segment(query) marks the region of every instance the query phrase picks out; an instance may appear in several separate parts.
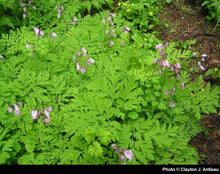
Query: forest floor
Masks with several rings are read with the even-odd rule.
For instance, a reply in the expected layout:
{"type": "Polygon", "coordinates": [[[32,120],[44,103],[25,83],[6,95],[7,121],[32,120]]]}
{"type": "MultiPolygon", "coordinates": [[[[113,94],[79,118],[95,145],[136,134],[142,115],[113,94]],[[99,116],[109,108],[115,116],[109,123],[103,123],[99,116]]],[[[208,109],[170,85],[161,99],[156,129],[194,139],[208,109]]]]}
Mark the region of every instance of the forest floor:
{"type": "MultiPolygon", "coordinates": [[[[205,61],[206,70],[196,74],[192,74],[192,80],[199,76],[199,75],[203,75],[205,83],[209,82],[214,85],[220,84],[219,79],[218,81],[214,80],[211,76],[204,77],[205,72],[209,69],[217,67],[219,63],[220,57],[220,28],[215,26],[215,23],[209,23],[206,19],[207,12],[201,8],[201,2],[197,1],[185,0],[178,0],[166,5],[163,9],[159,14],[158,17],[160,20],[160,26],[161,26],[159,39],[165,42],[182,41],[183,42],[196,39],[196,43],[191,46],[192,51],[198,51],[200,55],[203,54],[207,54],[208,56],[205,61]]],[[[204,115],[201,124],[203,131],[192,138],[189,144],[197,148],[199,156],[199,164],[220,164],[220,117],[218,115],[220,108],[217,108],[217,113],[212,114],[208,115],[204,115]]],[[[199,60],[193,60],[194,62],[199,60]]]]}

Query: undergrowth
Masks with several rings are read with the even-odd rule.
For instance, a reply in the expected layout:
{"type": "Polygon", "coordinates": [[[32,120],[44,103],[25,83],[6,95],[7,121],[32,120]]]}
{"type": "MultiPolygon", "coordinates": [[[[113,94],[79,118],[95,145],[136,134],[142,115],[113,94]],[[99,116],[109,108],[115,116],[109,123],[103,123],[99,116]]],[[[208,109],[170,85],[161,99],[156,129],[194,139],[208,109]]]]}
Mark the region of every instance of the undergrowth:
{"type": "MultiPolygon", "coordinates": [[[[80,15],[85,8],[80,8],[83,3],[91,3],[87,1],[68,0],[55,2],[38,1],[29,3],[30,8],[35,6],[36,10],[28,11],[25,25],[7,34],[2,34],[0,52],[1,56],[0,67],[0,151],[0,164],[198,164],[198,155],[196,149],[188,144],[192,136],[201,131],[199,124],[204,114],[214,113],[219,105],[219,87],[215,86],[211,88],[210,84],[204,85],[202,76],[191,82],[186,66],[193,56],[190,50],[178,50],[175,43],[163,43],[155,37],[154,32],[150,32],[156,25],[157,1],[124,1],[117,7],[123,9],[127,5],[134,6],[134,12],[130,17],[121,10],[113,12],[106,10],[100,5],[86,6],[87,10],[96,8],[100,13],[84,16],[80,15]],[[155,19],[150,21],[151,25],[145,24],[141,27],[141,21],[134,21],[133,16],[140,14],[145,13],[147,19],[155,19]],[[148,12],[151,7],[152,13],[148,12]]],[[[111,5],[112,1],[105,1],[106,6],[111,5]]]]}

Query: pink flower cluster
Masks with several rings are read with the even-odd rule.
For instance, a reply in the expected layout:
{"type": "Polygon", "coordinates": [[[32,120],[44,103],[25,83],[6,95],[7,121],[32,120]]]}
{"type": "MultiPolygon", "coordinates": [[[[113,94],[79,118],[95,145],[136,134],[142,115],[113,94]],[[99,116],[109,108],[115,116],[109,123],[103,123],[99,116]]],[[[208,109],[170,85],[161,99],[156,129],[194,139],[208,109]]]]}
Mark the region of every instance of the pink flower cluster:
{"type": "MultiPolygon", "coordinates": [[[[22,106],[24,105],[20,102],[16,102],[16,104],[10,104],[14,106],[14,113],[18,116],[22,115],[21,114],[20,109],[18,106],[22,106]]],[[[13,111],[12,107],[10,105],[8,108],[8,112],[11,114],[13,111]]]]}
{"type": "MultiPolygon", "coordinates": [[[[24,10],[23,16],[24,20],[27,16],[26,11],[26,3],[21,1],[20,2],[20,6],[23,7],[23,12],[24,10]]],[[[29,0],[28,3],[28,4],[32,4],[33,2],[33,0],[29,0]]],[[[33,9],[36,10],[36,6],[32,6],[33,9]]]]}
{"type": "Polygon", "coordinates": [[[88,58],[87,54],[87,50],[83,47],[82,46],[81,51],[80,50],[77,52],[77,57],[76,56],[76,55],[73,55],[73,61],[76,61],[76,58],[78,57],[79,61],[76,62],[76,67],[77,71],[81,71],[82,74],[85,74],[86,70],[85,65],[85,63],[81,63],[80,65],[80,62],[82,62],[86,60],[86,64],[89,66],[92,66],[90,65],[96,62],[93,60],[94,59],[90,57],[90,54],[89,57],[91,58],[88,58]],[[83,57],[80,56],[83,55],[83,57]]]}
{"type": "Polygon", "coordinates": [[[56,9],[58,9],[58,16],[57,14],[58,19],[60,19],[62,12],[63,14],[64,9],[63,5],[59,6],[60,5],[56,5],[55,8],[56,9]]]}
{"type": "MultiPolygon", "coordinates": [[[[45,115],[44,121],[46,124],[50,123],[50,117],[49,112],[52,112],[53,110],[51,106],[47,107],[49,108],[44,108],[44,117],[45,115]]],[[[32,110],[31,113],[32,119],[37,120],[42,113],[41,110],[37,111],[38,110],[32,110]]]]}
{"type": "Polygon", "coordinates": [[[120,159],[123,163],[124,164],[126,164],[126,157],[130,162],[132,160],[133,156],[133,154],[131,150],[128,150],[124,148],[118,148],[116,144],[112,144],[111,146],[114,150],[115,148],[115,153],[118,154],[120,159]]]}

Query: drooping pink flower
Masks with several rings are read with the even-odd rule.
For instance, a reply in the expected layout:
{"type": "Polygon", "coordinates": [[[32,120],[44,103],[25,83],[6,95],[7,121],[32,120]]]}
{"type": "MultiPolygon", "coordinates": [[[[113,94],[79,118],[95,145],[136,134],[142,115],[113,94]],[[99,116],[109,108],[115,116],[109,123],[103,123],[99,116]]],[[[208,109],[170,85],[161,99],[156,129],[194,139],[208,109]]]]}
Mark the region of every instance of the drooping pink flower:
{"type": "Polygon", "coordinates": [[[78,61],[76,64],[76,68],[78,72],[80,69],[80,65],[78,61]]]}
{"type": "Polygon", "coordinates": [[[202,62],[198,62],[198,65],[203,72],[205,69],[201,63],[202,62]]]}
{"type": "Polygon", "coordinates": [[[158,44],[157,46],[156,44],[156,49],[162,49],[163,47],[163,45],[162,44],[158,44]]]}
{"type": "Polygon", "coordinates": [[[164,93],[166,96],[169,92],[169,90],[166,90],[164,93]]]}
{"type": "Polygon", "coordinates": [[[115,14],[114,15],[111,11],[110,14],[110,16],[115,17],[116,17],[115,14]]]}
{"type": "Polygon", "coordinates": [[[90,58],[87,60],[91,63],[95,63],[95,61],[91,58],[90,58]]]}
{"type": "Polygon", "coordinates": [[[74,54],[73,56],[73,60],[75,61],[76,60],[76,56],[74,54]]]}
{"type": "Polygon", "coordinates": [[[24,19],[28,16],[24,13],[23,16],[24,19]]]}
{"type": "Polygon", "coordinates": [[[50,122],[50,118],[44,118],[44,122],[45,124],[49,124],[50,122]]]}
{"type": "Polygon", "coordinates": [[[106,23],[104,17],[102,20],[103,24],[105,24],[106,23]]]}
{"type": "Polygon", "coordinates": [[[113,143],[111,146],[113,149],[117,149],[117,145],[113,143]]]}
{"type": "Polygon", "coordinates": [[[175,68],[180,69],[181,67],[179,63],[176,63],[174,66],[175,68]]]}
{"type": "Polygon", "coordinates": [[[53,110],[51,106],[50,106],[47,108],[49,112],[52,112],[53,110]]]}
{"type": "Polygon", "coordinates": [[[168,61],[167,60],[163,60],[160,62],[160,66],[163,67],[169,67],[170,65],[168,61]]]}
{"type": "Polygon", "coordinates": [[[173,108],[175,106],[173,102],[171,100],[170,105],[170,107],[173,108]]]}
{"type": "Polygon", "coordinates": [[[44,36],[44,31],[41,30],[40,33],[41,36],[44,36]]]}
{"type": "Polygon", "coordinates": [[[79,58],[81,54],[79,50],[77,54],[78,56],[79,58]]]}
{"type": "Polygon", "coordinates": [[[57,35],[54,31],[53,33],[52,31],[51,36],[56,37],[57,37],[57,35]]]}
{"type": "Polygon", "coordinates": [[[11,107],[8,107],[8,112],[11,114],[13,111],[11,107]]]}
{"type": "Polygon", "coordinates": [[[184,89],[184,85],[185,86],[183,82],[181,82],[181,88],[184,89]]]}
{"type": "Polygon", "coordinates": [[[36,6],[32,6],[33,9],[36,10],[36,6]]]}
{"type": "Polygon", "coordinates": [[[152,63],[152,64],[156,64],[159,60],[159,58],[155,58],[153,62],[152,63]]]}
{"type": "Polygon", "coordinates": [[[82,74],[85,74],[86,71],[85,67],[82,67],[80,70],[82,74]]]}
{"type": "Polygon", "coordinates": [[[38,120],[38,112],[36,110],[32,110],[31,112],[32,118],[36,120],[37,118],[38,120]]]}
{"type": "Polygon", "coordinates": [[[131,150],[124,150],[124,152],[123,150],[124,154],[129,161],[131,161],[133,157],[133,154],[131,150]]]}
{"type": "Polygon", "coordinates": [[[27,44],[26,47],[26,49],[29,49],[31,45],[32,44],[27,44]]]}
{"type": "Polygon", "coordinates": [[[44,112],[45,116],[48,118],[50,118],[49,112],[45,107],[44,112]]]}
{"type": "Polygon", "coordinates": [[[86,52],[86,50],[83,46],[82,48],[83,56],[86,57],[87,50],[86,52]]]}
{"type": "Polygon", "coordinates": [[[24,7],[25,5],[25,3],[21,1],[20,4],[21,7],[24,7]]]}
{"type": "Polygon", "coordinates": [[[19,108],[15,103],[14,106],[15,111],[14,111],[17,116],[20,116],[21,112],[20,114],[20,109],[19,108]]]}

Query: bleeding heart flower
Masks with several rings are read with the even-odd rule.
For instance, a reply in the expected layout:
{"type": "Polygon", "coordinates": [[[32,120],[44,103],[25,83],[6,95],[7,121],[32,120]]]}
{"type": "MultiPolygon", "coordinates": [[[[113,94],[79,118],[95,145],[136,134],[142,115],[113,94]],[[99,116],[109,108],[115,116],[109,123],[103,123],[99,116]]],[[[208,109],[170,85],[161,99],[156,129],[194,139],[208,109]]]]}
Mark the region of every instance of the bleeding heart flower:
{"type": "Polygon", "coordinates": [[[38,119],[38,115],[37,117],[38,113],[36,110],[32,110],[31,113],[33,119],[38,119]]]}
{"type": "Polygon", "coordinates": [[[129,161],[131,161],[133,157],[133,154],[131,150],[124,150],[124,154],[129,161]]]}

